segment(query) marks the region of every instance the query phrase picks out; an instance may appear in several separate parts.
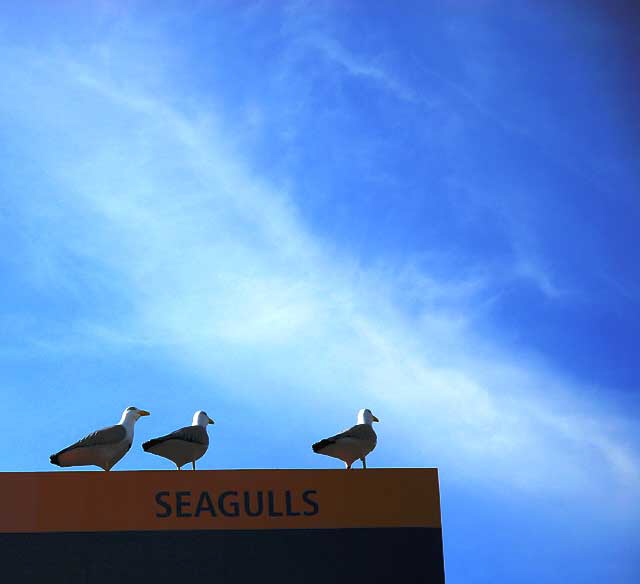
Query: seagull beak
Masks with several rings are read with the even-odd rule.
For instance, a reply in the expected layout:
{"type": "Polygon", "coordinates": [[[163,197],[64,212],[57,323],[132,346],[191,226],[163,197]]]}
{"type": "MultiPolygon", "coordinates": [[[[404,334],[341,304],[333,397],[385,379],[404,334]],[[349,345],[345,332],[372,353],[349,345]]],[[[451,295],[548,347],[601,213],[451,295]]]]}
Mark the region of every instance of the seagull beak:
{"type": "Polygon", "coordinates": [[[213,420],[210,418],[208,418],[208,422],[209,424],[213,424],[215,423],[214,420],[213,420]]]}
{"type": "Polygon", "coordinates": [[[372,417],[372,421],[375,422],[379,422],[379,420],[375,415],[372,417]]]}
{"type": "Polygon", "coordinates": [[[151,413],[145,410],[138,410],[139,417],[140,416],[149,416],[150,414],[151,413]]]}

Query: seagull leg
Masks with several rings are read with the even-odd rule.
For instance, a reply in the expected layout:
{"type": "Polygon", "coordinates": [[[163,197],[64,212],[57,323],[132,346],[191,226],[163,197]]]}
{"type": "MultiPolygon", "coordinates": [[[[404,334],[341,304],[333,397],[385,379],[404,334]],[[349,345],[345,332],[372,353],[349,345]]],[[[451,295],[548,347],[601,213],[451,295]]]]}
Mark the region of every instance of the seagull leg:
{"type": "Polygon", "coordinates": [[[346,470],[350,470],[351,468],[351,464],[345,462],[346,470]]]}
{"type": "Polygon", "coordinates": [[[196,460],[192,461],[192,469],[195,470],[196,470],[196,466],[195,461],[196,460]]]}
{"type": "Polygon", "coordinates": [[[176,464],[176,468],[177,470],[181,470],[181,467],[176,464]]]}
{"type": "Polygon", "coordinates": [[[366,457],[363,457],[359,460],[361,460],[363,465],[363,469],[364,469],[368,468],[366,466],[366,457]]]}

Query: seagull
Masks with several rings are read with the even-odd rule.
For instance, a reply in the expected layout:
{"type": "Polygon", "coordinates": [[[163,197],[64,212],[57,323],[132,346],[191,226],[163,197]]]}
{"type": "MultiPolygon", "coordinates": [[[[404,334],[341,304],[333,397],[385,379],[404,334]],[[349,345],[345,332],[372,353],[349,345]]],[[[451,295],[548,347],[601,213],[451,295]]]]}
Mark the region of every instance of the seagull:
{"type": "Polygon", "coordinates": [[[207,432],[207,425],[215,422],[203,411],[195,411],[193,418],[192,425],[184,427],[169,434],[145,442],[142,446],[145,451],[164,457],[174,462],[178,470],[187,463],[191,461],[193,470],[197,469],[195,461],[202,457],[208,449],[209,439],[207,432]]]}
{"type": "Polygon", "coordinates": [[[372,425],[373,422],[379,422],[378,418],[368,409],[361,409],[357,415],[357,424],[339,434],[322,440],[312,445],[312,449],[316,453],[330,456],[342,460],[345,464],[347,470],[351,469],[353,462],[359,458],[362,462],[363,466],[366,470],[366,456],[376,447],[377,437],[372,425]]]}
{"type": "Polygon", "coordinates": [[[50,463],[61,467],[95,465],[108,472],[129,450],[133,440],[135,423],[140,417],[151,415],[146,411],[132,406],[125,409],[118,424],[101,429],[89,434],[70,446],[50,456],[50,463]]]}

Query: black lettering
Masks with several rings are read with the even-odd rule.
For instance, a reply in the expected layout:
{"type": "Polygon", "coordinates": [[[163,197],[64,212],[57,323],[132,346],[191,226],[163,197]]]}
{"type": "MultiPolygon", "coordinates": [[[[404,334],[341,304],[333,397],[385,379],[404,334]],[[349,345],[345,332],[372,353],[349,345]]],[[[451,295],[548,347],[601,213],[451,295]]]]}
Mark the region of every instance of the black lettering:
{"type": "Polygon", "coordinates": [[[164,508],[164,513],[159,513],[161,512],[156,513],[156,517],[161,518],[165,518],[170,516],[172,512],[172,508],[171,508],[170,504],[163,500],[162,498],[170,495],[170,492],[166,491],[160,491],[162,492],[157,492],[155,496],[155,500],[157,504],[164,508]]]}
{"type": "Polygon", "coordinates": [[[176,505],[177,511],[176,513],[177,517],[190,517],[193,515],[189,512],[183,511],[183,507],[185,509],[191,506],[190,500],[183,500],[186,498],[191,496],[191,491],[176,491],[176,505]]]}
{"type": "Polygon", "coordinates": [[[239,504],[237,500],[232,500],[229,504],[231,511],[225,507],[225,500],[230,496],[238,497],[238,491],[224,491],[220,496],[218,502],[219,508],[222,514],[229,517],[235,517],[239,515],[239,504]]]}
{"type": "Polygon", "coordinates": [[[273,491],[268,491],[268,513],[270,517],[278,517],[283,516],[283,512],[277,511],[275,509],[275,504],[274,495],[273,491]]]}
{"type": "Polygon", "coordinates": [[[287,490],[285,493],[286,511],[286,515],[289,516],[297,516],[301,515],[301,513],[296,511],[293,511],[292,506],[292,500],[291,491],[287,490]]]}
{"type": "Polygon", "coordinates": [[[213,517],[217,516],[213,503],[212,499],[207,491],[203,491],[200,495],[194,516],[199,517],[201,513],[206,511],[213,517]]]}
{"type": "Polygon", "coordinates": [[[318,514],[319,510],[319,505],[317,501],[311,499],[311,495],[317,495],[317,490],[305,490],[302,496],[304,502],[310,506],[312,510],[308,511],[304,511],[304,516],[310,516],[318,514]]]}
{"type": "Polygon", "coordinates": [[[251,506],[251,493],[245,490],[244,495],[244,507],[246,515],[251,517],[255,517],[261,515],[263,511],[263,492],[259,490],[256,494],[257,502],[257,511],[252,511],[251,506]]]}

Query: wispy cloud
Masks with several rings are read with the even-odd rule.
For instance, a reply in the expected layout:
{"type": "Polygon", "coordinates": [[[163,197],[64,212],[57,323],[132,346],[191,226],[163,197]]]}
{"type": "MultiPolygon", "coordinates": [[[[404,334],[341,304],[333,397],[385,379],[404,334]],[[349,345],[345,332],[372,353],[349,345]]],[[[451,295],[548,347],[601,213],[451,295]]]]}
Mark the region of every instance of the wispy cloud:
{"type": "Polygon", "coordinates": [[[515,276],[531,283],[545,295],[552,299],[558,299],[569,294],[569,292],[559,287],[553,280],[548,271],[544,270],[539,264],[535,263],[532,257],[523,255],[517,258],[514,268],[514,274],[515,276]]]}
{"type": "MultiPolygon", "coordinates": [[[[226,383],[241,401],[271,400],[274,410],[286,401],[292,406],[328,410],[331,404],[375,404],[389,421],[387,458],[397,464],[440,464],[465,479],[498,481],[524,490],[599,495],[610,489],[631,498],[640,483],[637,437],[621,413],[602,414],[603,408],[579,396],[582,389],[533,358],[518,357],[480,337],[466,318],[478,281],[452,282],[428,274],[407,272],[405,268],[365,269],[351,259],[326,250],[308,231],[297,213],[294,193],[284,193],[250,171],[242,159],[227,152],[227,139],[211,114],[190,104],[188,115],[170,101],[104,73],[100,65],[67,61],[40,62],[38,83],[13,75],[16,100],[8,106],[23,124],[53,136],[59,126],[70,128],[53,151],[38,152],[57,197],[33,194],[41,205],[62,208],[65,220],[58,224],[33,216],[34,223],[45,222],[52,235],[41,256],[89,265],[96,278],[105,271],[114,276],[129,308],[118,320],[85,313],[79,334],[95,343],[155,346],[160,354],[226,383]],[[398,301],[398,280],[424,298],[419,315],[410,315],[398,301]],[[54,101],[61,95],[76,108],[36,107],[43,93],[54,101]]],[[[379,82],[402,99],[413,100],[412,94],[377,68],[358,63],[334,46],[323,46],[325,53],[353,73],[379,82]]],[[[558,290],[526,264],[522,272],[553,294],[558,290]]]]}
{"type": "Polygon", "coordinates": [[[382,66],[371,63],[371,59],[358,58],[355,54],[349,51],[336,40],[328,36],[316,35],[309,36],[306,40],[307,45],[319,51],[324,57],[342,68],[350,75],[371,81],[392,94],[400,100],[415,103],[422,101],[420,97],[406,85],[401,82],[391,73],[382,66]]]}

